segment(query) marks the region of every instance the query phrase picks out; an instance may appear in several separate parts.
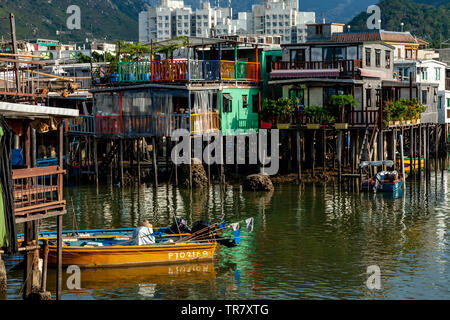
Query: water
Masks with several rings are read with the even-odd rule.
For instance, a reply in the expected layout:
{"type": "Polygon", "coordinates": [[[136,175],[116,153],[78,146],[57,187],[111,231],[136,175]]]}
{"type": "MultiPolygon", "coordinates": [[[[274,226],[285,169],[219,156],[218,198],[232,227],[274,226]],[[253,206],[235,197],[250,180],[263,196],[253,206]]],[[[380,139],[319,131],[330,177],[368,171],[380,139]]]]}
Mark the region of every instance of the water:
{"type": "MultiPolygon", "coordinates": [[[[449,240],[450,207],[449,174],[437,172],[429,182],[408,180],[406,192],[395,195],[366,194],[331,183],[326,185],[278,185],[273,193],[253,193],[229,186],[223,192],[218,185],[201,191],[182,190],[168,186],[162,186],[156,191],[151,188],[134,188],[102,187],[98,190],[92,186],[68,187],[65,192],[68,213],[64,217],[64,229],[73,229],[72,198],[79,229],[125,227],[135,226],[140,220],[147,219],[157,226],[169,226],[175,215],[187,219],[189,223],[201,219],[217,221],[223,217],[229,222],[242,221],[250,216],[255,218],[254,232],[246,233],[245,223],[241,223],[243,239],[237,248],[222,248],[216,261],[209,263],[137,268],[83,270],[81,276],[81,290],[67,289],[65,280],[68,276],[64,270],[63,299],[450,299],[449,240]],[[375,264],[381,269],[381,290],[369,290],[366,284],[368,278],[367,267],[375,264]]],[[[24,270],[13,267],[18,259],[8,260],[8,299],[19,299],[24,270]]],[[[56,218],[42,221],[42,230],[55,230],[56,218]]],[[[48,288],[55,292],[55,271],[50,269],[48,288]]]]}

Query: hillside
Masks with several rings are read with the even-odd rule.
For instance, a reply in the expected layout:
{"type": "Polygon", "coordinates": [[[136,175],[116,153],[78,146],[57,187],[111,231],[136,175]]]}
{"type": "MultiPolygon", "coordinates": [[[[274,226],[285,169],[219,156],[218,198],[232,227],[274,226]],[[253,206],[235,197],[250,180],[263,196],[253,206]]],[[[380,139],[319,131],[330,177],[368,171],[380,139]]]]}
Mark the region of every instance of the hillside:
{"type": "MultiPolygon", "coordinates": [[[[43,38],[58,39],[56,31],[61,29],[64,33],[60,36],[63,41],[83,41],[87,38],[105,39],[111,41],[116,39],[131,40],[138,40],[138,13],[144,9],[146,2],[154,6],[158,0],[0,0],[0,17],[7,17],[10,12],[14,12],[16,17],[17,39],[43,38]],[[71,31],[67,30],[66,23],[68,16],[65,11],[69,5],[78,5],[81,9],[81,30],[71,31]]],[[[405,30],[411,30],[414,34],[434,42],[444,41],[449,38],[449,34],[450,5],[448,0],[381,0],[380,5],[382,12],[382,28],[389,30],[399,30],[401,21],[405,22],[405,30]]],[[[365,12],[368,5],[374,4],[374,0],[329,0],[325,1],[309,0],[300,0],[300,11],[316,11],[316,19],[320,22],[323,14],[328,22],[338,22],[345,23],[351,20],[352,30],[365,30],[367,17],[365,12]]],[[[232,0],[231,4],[235,13],[239,11],[250,11],[253,4],[262,2],[262,0],[232,0]]],[[[0,35],[9,40],[10,35],[9,24],[5,19],[0,25],[0,35]]],[[[195,10],[199,5],[201,0],[185,0],[186,5],[191,5],[195,10]]],[[[228,6],[228,0],[220,0],[220,6],[228,6]]],[[[215,5],[217,1],[210,0],[215,5]]]]}
{"type": "MultiPolygon", "coordinates": [[[[418,3],[411,0],[381,0],[378,5],[380,6],[381,10],[382,29],[394,31],[400,31],[402,21],[404,24],[404,30],[411,31],[411,33],[429,42],[433,46],[437,46],[442,42],[446,41],[450,36],[449,32],[450,22],[450,4],[448,1],[432,0],[423,0],[418,3]]],[[[364,11],[349,22],[353,31],[361,31],[367,29],[366,23],[368,16],[364,11]]]]}
{"type": "MultiPolygon", "coordinates": [[[[16,19],[17,39],[38,38],[42,38],[59,39],[55,32],[60,29],[63,30],[62,40],[68,39],[78,41],[83,41],[87,38],[94,38],[112,40],[117,38],[133,40],[138,38],[138,25],[137,20],[138,14],[144,7],[144,0],[28,0],[0,0],[0,17],[8,17],[9,13],[14,12],[16,19]],[[81,30],[69,31],[66,26],[66,21],[69,16],[66,11],[70,5],[78,5],[81,9],[81,30]]],[[[4,19],[0,26],[0,35],[6,38],[10,38],[10,31],[9,24],[4,19]]]]}

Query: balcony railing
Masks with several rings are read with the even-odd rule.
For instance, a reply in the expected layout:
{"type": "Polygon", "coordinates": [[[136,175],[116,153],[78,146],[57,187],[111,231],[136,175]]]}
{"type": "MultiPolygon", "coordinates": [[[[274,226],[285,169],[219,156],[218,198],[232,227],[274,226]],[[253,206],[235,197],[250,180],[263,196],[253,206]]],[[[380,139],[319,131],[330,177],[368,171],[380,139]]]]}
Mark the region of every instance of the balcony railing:
{"type": "Polygon", "coordinates": [[[32,218],[31,216],[42,217],[44,214],[49,216],[53,213],[61,214],[65,212],[65,200],[63,200],[63,176],[66,172],[58,166],[43,167],[22,169],[13,170],[12,176],[13,182],[14,206],[14,211],[16,218],[16,222],[20,222],[32,218]]]}
{"type": "Polygon", "coordinates": [[[205,112],[203,113],[192,114],[191,117],[191,133],[200,133],[209,131],[214,130],[220,130],[219,121],[219,114],[216,112],[205,112]]]}
{"type": "Polygon", "coordinates": [[[337,60],[335,61],[306,61],[302,62],[298,61],[297,62],[281,61],[276,61],[272,63],[272,71],[289,70],[327,70],[331,69],[338,70],[340,75],[346,75],[355,74],[356,68],[362,68],[362,60],[337,60]]]}
{"type": "Polygon", "coordinates": [[[156,61],[119,62],[119,82],[136,82],[185,81],[189,80],[194,81],[216,81],[220,80],[243,81],[259,81],[260,77],[260,63],[253,62],[214,60],[189,60],[189,69],[188,66],[188,60],[160,60],[156,61]]]}
{"type": "Polygon", "coordinates": [[[88,115],[80,115],[79,117],[66,119],[64,120],[65,130],[66,133],[87,134],[94,134],[95,132],[94,121],[95,121],[94,116],[88,115]]]}
{"type": "Polygon", "coordinates": [[[119,115],[107,115],[105,116],[96,116],[95,119],[95,133],[98,135],[115,135],[122,134],[123,130],[122,129],[122,117],[119,115]]]}

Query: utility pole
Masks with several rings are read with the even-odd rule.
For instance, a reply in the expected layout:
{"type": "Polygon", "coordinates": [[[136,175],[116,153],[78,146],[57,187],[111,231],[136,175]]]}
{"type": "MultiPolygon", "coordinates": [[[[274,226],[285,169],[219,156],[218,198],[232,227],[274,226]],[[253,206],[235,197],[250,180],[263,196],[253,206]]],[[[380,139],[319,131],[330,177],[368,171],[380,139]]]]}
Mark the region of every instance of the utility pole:
{"type": "MultiPolygon", "coordinates": [[[[13,13],[10,13],[10,20],[11,32],[12,48],[13,54],[17,54],[17,46],[16,33],[15,22],[15,18],[13,13]]],[[[15,78],[17,94],[21,92],[20,81],[19,77],[18,64],[17,62],[14,62],[14,66],[15,78]]],[[[14,59],[18,59],[16,56],[14,59]]]]}

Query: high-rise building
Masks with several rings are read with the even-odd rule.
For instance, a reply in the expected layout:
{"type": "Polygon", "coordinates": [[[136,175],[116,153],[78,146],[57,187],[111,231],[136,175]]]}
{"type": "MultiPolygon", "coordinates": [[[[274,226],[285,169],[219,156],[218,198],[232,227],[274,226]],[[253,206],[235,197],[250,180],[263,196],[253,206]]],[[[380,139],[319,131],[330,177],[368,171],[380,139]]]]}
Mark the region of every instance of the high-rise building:
{"type": "Polygon", "coordinates": [[[302,43],[306,41],[306,24],[315,23],[315,12],[299,12],[298,0],[263,0],[263,4],[253,5],[252,12],[238,12],[238,19],[233,20],[233,14],[230,0],[227,7],[212,7],[209,1],[201,2],[201,7],[195,10],[185,5],[183,0],[160,0],[156,8],[149,7],[146,11],[139,13],[139,40],[143,42],[158,41],[169,39],[175,36],[194,36],[203,37],[245,34],[280,36],[282,43],[302,43]]]}
{"type": "Polygon", "coordinates": [[[315,12],[300,12],[299,9],[298,0],[264,0],[263,5],[253,5],[252,9],[253,17],[253,26],[255,34],[280,35],[282,43],[302,43],[306,41],[306,24],[313,23],[315,22],[315,12]]]}

